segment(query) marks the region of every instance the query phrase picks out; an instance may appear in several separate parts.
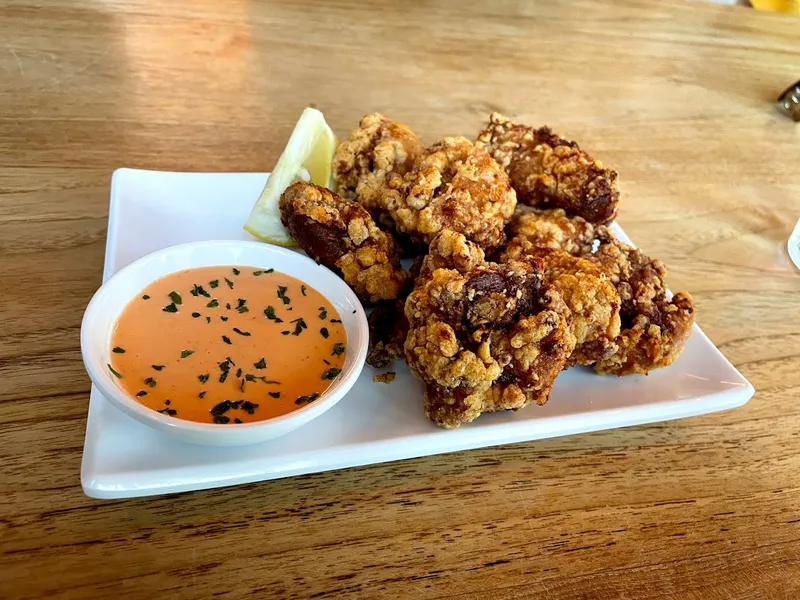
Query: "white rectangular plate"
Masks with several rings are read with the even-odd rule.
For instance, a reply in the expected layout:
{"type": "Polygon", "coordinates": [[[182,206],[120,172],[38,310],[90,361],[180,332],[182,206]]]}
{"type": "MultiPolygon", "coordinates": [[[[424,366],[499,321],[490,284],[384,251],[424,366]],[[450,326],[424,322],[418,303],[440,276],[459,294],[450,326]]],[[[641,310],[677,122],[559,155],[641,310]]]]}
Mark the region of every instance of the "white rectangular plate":
{"type": "MultiPolygon", "coordinates": [[[[614,377],[596,375],[586,369],[572,369],[560,375],[546,406],[486,415],[453,431],[439,429],[426,420],[421,407],[422,387],[403,364],[395,364],[396,380],[388,385],[371,381],[377,371],[367,366],[349,394],[326,414],[287,436],[263,444],[231,448],[201,447],[175,441],[120,413],[94,387],[91,392],[81,476],[84,493],[97,498],[124,498],[216,487],[475,448],[688,417],[740,406],[752,396],[755,390],[696,326],[682,356],[670,367],[652,372],[649,376],[614,377]]],[[[122,169],[113,173],[104,280],[127,264],[157,249],[190,241],[218,239],[251,239],[241,227],[266,180],[266,174],[216,174],[160,172],[122,169]]]]}

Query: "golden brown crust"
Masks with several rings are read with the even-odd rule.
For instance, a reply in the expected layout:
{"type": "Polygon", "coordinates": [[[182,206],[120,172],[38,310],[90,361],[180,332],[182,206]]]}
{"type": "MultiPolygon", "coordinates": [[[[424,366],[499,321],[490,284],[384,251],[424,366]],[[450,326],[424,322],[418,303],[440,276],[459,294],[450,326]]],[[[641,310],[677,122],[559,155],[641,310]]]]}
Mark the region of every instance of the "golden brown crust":
{"type": "Polygon", "coordinates": [[[616,342],[619,348],[615,354],[598,362],[594,367],[596,372],[616,375],[645,374],[651,370],[668,366],[679,356],[691,332],[695,317],[695,308],[691,296],[683,291],[668,300],[665,282],[666,268],[660,260],[652,259],[640,251],[618,240],[614,239],[601,245],[591,258],[614,284],[621,298],[621,310],[622,328],[616,342]]]}
{"type": "Polygon", "coordinates": [[[315,260],[340,274],[363,301],[372,302],[397,298],[400,293],[407,276],[400,266],[399,249],[393,238],[378,228],[366,210],[358,204],[344,199],[324,188],[303,182],[293,183],[282,195],[280,203],[282,221],[298,244],[315,260]]]}
{"type": "Polygon", "coordinates": [[[612,374],[620,376],[632,374],[646,374],[651,370],[668,366],[676,360],[682,351],[691,333],[695,312],[693,300],[687,292],[679,292],[670,301],[663,297],[656,299],[646,312],[625,316],[623,329],[616,342],[619,347],[618,351],[610,357],[595,364],[594,369],[597,373],[612,374]]]}
{"type": "Polygon", "coordinates": [[[542,259],[545,280],[558,290],[571,313],[571,330],[576,339],[576,347],[568,359],[567,366],[578,365],[589,365],[609,357],[618,350],[615,338],[620,334],[620,297],[610,279],[591,260],[573,256],[562,250],[547,248],[531,247],[527,239],[513,238],[499,257],[499,261],[518,260],[525,256],[542,259]]]}
{"type": "Polygon", "coordinates": [[[483,261],[481,250],[465,240],[463,235],[445,229],[432,243],[424,264],[415,288],[406,301],[405,311],[410,327],[405,344],[406,359],[413,373],[426,383],[425,410],[428,418],[442,427],[451,428],[473,420],[483,412],[521,408],[533,402],[544,404],[555,379],[576,344],[569,328],[569,311],[557,291],[543,281],[539,260],[529,259],[499,264],[483,261]]]}
{"type": "Polygon", "coordinates": [[[463,136],[444,139],[427,149],[419,159],[415,167],[405,178],[406,196],[394,202],[387,203],[386,208],[398,232],[408,235],[414,242],[428,244],[444,229],[454,230],[485,249],[500,246],[504,240],[504,224],[513,214],[516,203],[516,196],[505,173],[484,149],[476,147],[463,136]]]}
{"type": "Polygon", "coordinates": [[[390,384],[396,377],[396,373],[392,371],[380,374],[373,375],[373,382],[378,383],[390,384]]]}
{"type": "Polygon", "coordinates": [[[518,238],[518,243],[527,247],[539,247],[560,249],[576,256],[582,256],[591,254],[595,243],[613,238],[613,234],[604,226],[596,226],[580,217],[569,217],[563,209],[538,210],[519,206],[507,228],[509,238],[518,238]]]}
{"type": "Polygon", "coordinates": [[[390,199],[384,200],[382,196],[396,197],[403,194],[403,176],[412,168],[424,148],[415,133],[406,125],[392,120],[378,113],[372,113],[362,118],[357,129],[353,130],[348,139],[337,146],[332,166],[336,192],[347,199],[356,200],[377,218],[384,212],[382,208],[390,199]]]}
{"type": "MultiPolygon", "coordinates": [[[[678,357],[691,333],[695,309],[690,294],[683,292],[668,301],[665,281],[666,269],[663,263],[620,241],[604,226],[596,226],[579,217],[570,218],[561,210],[541,211],[528,210],[517,214],[508,227],[513,236],[501,255],[502,259],[517,259],[524,256],[538,256],[545,259],[545,271],[547,275],[548,258],[538,248],[560,248],[568,253],[591,262],[615,288],[619,298],[620,330],[612,345],[581,346],[573,364],[589,364],[595,360],[594,370],[598,372],[617,375],[644,374],[651,370],[667,366],[678,357]]],[[[548,281],[557,287],[574,311],[576,298],[570,294],[587,290],[575,281],[561,278],[561,286],[549,276],[548,281]]],[[[581,305],[589,299],[578,293],[581,305]]],[[[580,345],[580,331],[574,331],[580,345]]],[[[600,296],[609,300],[608,292],[600,296]]]]}
{"type": "Polygon", "coordinates": [[[609,223],[615,216],[619,199],[617,172],[604,168],[601,162],[592,158],[575,143],[559,137],[546,127],[538,129],[515,123],[499,113],[492,113],[488,126],[479,134],[477,144],[485,147],[507,172],[520,202],[535,207],[556,207],[565,209],[570,215],[580,216],[593,223],[609,223]]]}

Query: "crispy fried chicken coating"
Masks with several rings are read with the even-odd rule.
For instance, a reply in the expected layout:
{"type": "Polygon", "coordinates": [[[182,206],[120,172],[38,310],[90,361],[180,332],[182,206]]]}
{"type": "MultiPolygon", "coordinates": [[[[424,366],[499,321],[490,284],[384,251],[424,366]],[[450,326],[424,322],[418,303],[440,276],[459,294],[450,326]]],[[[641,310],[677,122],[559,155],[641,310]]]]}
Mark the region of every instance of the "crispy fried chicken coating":
{"type": "Polygon", "coordinates": [[[687,292],[681,292],[668,299],[665,283],[666,268],[660,260],[650,258],[640,251],[618,240],[614,239],[599,246],[592,259],[614,284],[621,298],[621,308],[622,328],[616,342],[619,347],[616,353],[597,362],[594,366],[596,372],[620,375],[644,374],[654,369],[668,366],[677,359],[691,333],[695,312],[693,300],[687,292]]]}
{"type": "Polygon", "coordinates": [[[583,256],[591,254],[596,241],[606,241],[612,238],[613,234],[604,226],[596,226],[580,217],[569,218],[563,209],[538,210],[519,206],[507,228],[509,238],[517,238],[517,243],[530,248],[539,247],[561,249],[575,256],[583,256]]]}
{"type": "MultiPolygon", "coordinates": [[[[569,218],[561,210],[519,212],[509,226],[509,232],[514,236],[504,251],[505,256],[513,258],[528,255],[538,256],[537,247],[550,248],[559,247],[568,253],[590,261],[610,280],[619,295],[620,307],[620,332],[613,343],[617,346],[615,353],[605,356],[597,355],[594,371],[618,375],[645,374],[651,370],[669,365],[679,356],[690,334],[694,320],[694,305],[690,295],[683,292],[668,300],[665,283],[666,269],[663,263],[620,241],[604,226],[595,226],[579,217],[569,218]]],[[[588,361],[592,354],[588,353],[583,357],[588,361]]]]}
{"type": "Polygon", "coordinates": [[[485,248],[499,247],[504,240],[504,224],[513,214],[516,203],[516,196],[504,171],[489,155],[486,150],[477,147],[464,137],[451,137],[434,144],[421,155],[414,169],[405,176],[405,195],[399,196],[386,195],[382,197],[383,206],[399,234],[409,237],[413,243],[428,245],[438,233],[445,229],[450,229],[464,235],[470,240],[485,248]]]}
{"type": "Polygon", "coordinates": [[[366,210],[358,204],[344,199],[324,188],[298,181],[287,188],[280,200],[281,219],[294,239],[316,261],[339,273],[363,301],[370,302],[395,299],[400,293],[407,275],[400,266],[399,249],[394,239],[378,228],[366,210]]]}
{"type": "Polygon", "coordinates": [[[522,238],[513,238],[499,257],[500,262],[522,259],[526,256],[541,259],[546,282],[558,290],[571,312],[571,330],[576,339],[576,348],[567,360],[567,366],[580,365],[591,365],[614,354],[618,349],[615,339],[620,334],[620,297],[611,280],[591,260],[573,256],[560,249],[530,247],[529,240],[522,238]]]}
{"type": "Polygon", "coordinates": [[[574,142],[563,139],[546,127],[537,129],[516,123],[498,113],[493,113],[487,126],[478,136],[477,143],[486,148],[508,173],[512,186],[516,190],[519,202],[530,206],[546,208],[563,208],[571,215],[582,217],[592,223],[609,223],[615,216],[619,199],[619,192],[616,171],[604,168],[600,160],[594,160],[574,142]]]}
{"type": "Polygon", "coordinates": [[[385,212],[383,206],[395,202],[404,194],[403,177],[411,169],[422,152],[423,146],[414,132],[404,124],[392,120],[378,113],[363,116],[358,128],[351,132],[349,139],[338,145],[332,164],[337,193],[348,199],[358,201],[377,219],[385,212]]]}
{"type": "Polygon", "coordinates": [[[445,230],[433,240],[414,289],[406,301],[405,311],[410,327],[405,344],[406,359],[413,373],[426,384],[424,405],[426,414],[431,421],[445,428],[453,428],[477,418],[481,413],[521,408],[535,402],[543,405],[547,400],[554,381],[574,348],[575,340],[569,328],[570,311],[555,288],[546,284],[537,259],[511,260],[504,264],[485,262],[482,250],[457,233],[445,230]]]}

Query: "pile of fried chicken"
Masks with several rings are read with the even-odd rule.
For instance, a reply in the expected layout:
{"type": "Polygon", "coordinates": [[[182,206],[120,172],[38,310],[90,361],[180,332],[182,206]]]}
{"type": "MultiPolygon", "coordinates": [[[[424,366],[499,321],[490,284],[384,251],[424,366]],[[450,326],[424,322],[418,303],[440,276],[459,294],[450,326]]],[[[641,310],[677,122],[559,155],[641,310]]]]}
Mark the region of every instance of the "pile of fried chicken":
{"type": "Polygon", "coordinates": [[[462,137],[446,137],[426,149],[411,128],[378,114],[367,115],[336,151],[333,163],[335,192],[301,181],[290,186],[281,197],[281,219],[295,240],[311,257],[340,274],[365,303],[377,305],[370,317],[370,365],[384,367],[394,360],[405,360],[415,376],[425,383],[424,408],[427,417],[440,427],[455,428],[485,413],[546,403],[557,374],[569,367],[585,364],[601,374],[642,374],[671,364],[682,351],[694,322],[694,304],[689,293],[667,294],[664,264],[615,238],[606,225],[615,218],[620,195],[616,173],[549,129],[527,127],[495,113],[474,142],[462,137]],[[401,267],[401,258],[416,258],[409,273],[401,267]]]}

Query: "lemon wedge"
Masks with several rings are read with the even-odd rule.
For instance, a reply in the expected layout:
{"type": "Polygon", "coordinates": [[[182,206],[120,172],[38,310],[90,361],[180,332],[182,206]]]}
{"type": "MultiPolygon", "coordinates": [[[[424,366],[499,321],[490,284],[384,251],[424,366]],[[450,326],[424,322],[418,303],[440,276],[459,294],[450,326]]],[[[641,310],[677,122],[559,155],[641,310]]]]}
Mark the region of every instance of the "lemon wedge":
{"type": "Polygon", "coordinates": [[[279,204],[281,194],[293,183],[301,180],[325,187],[331,187],[331,165],[338,140],[326,122],[321,111],[307,107],[300,116],[287,144],[249,216],[243,228],[262,241],[286,247],[292,247],[297,245],[281,222],[279,204]]]}

